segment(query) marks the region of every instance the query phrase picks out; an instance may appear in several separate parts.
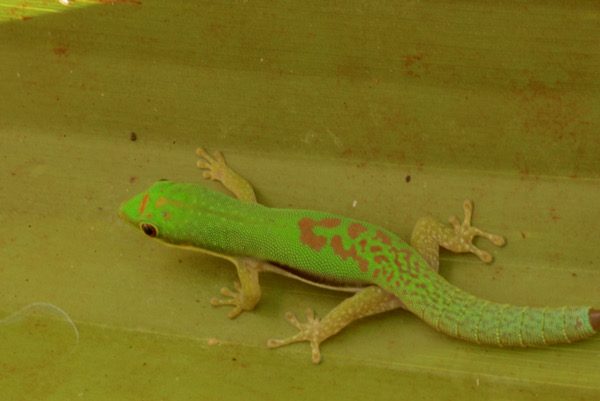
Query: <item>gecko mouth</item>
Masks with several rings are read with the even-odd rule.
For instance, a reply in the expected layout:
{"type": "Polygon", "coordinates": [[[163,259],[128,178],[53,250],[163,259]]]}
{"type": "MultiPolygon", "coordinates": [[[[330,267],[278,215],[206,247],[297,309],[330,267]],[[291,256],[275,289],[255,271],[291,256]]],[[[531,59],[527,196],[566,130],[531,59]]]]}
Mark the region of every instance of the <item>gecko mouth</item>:
{"type": "Polygon", "coordinates": [[[123,212],[122,209],[123,205],[122,205],[118,212],[118,216],[122,219],[131,224],[135,226],[137,226],[137,223],[131,219],[128,215],[123,212]]]}

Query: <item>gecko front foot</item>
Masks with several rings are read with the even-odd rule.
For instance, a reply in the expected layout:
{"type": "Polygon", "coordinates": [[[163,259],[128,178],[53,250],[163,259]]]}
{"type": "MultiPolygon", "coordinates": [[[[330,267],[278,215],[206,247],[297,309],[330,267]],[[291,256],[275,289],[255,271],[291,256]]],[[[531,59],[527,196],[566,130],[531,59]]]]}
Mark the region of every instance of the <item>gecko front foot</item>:
{"type": "Polygon", "coordinates": [[[253,310],[256,304],[257,303],[252,304],[246,301],[246,300],[242,293],[242,287],[239,282],[235,282],[234,285],[236,291],[233,291],[226,287],[221,288],[221,295],[231,298],[230,299],[222,300],[216,298],[212,298],[210,302],[212,306],[233,306],[235,307],[227,316],[232,319],[236,317],[245,310],[253,310]]]}
{"type": "Polygon", "coordinates": [[[450,244],[439,244],[455,252],[470,252],[476,255],[483,261],[487,263],[491,262],[492,258],[491,254],[476,247],[472,242],[474,237],[478,236],[486,238],[496,246],[503,246],[506,241],[502,236],[485,232],[475,227],[471,226],[471,222],[473,211],[473,202],[469,200],[463,201],[464,218],[461,224],[456,216],[449,217],[449,222],[454,229],[456,239],[450,244]]]}
{"type": "Polygon", "coordinates": [[[229,173],[230,168],[226,163],[224,158],[221,152],[216,151],[212,158],[207,151],[201,147],[197,147],[196,153],[199,158],[197,162],[197,167],[204,170],[203,175],[204,178],[216,181],[223,182],[224,175],[229,173]]]}
{"type": "Polygon", "coordinates": [[[220,182],[229,190],[234,193],[239,200],[247,202],[256,202],[256,197],[254,191],[248,182],[236,173],[227,165],[221,152],[215,152],[213,158],[203,147],[198,147],[195,152],[199,157],[197,164],[197,168],[204,170],[203,175],[204,178],[220,182]]]}
{"type": "Polygon", "coordinates": [[[314,311],[310,308],[306,310],[307,323],[300,323],[295,314],[291,312],[287,312],[285,316],[286,320],[292,325],[296,327],[300,332],[295,335],[286,339],[269,339],[266,345],[270,348],[275,348],[296,342],[302,341],[306,341],[310,342],[312,353],[312,359],[313,363],[317,364],[321,362],[321,355],[319,347],[320,344],[323,340],[320,335],[320,325],[321,321],[319,318],[315,318],[314,311]]]}

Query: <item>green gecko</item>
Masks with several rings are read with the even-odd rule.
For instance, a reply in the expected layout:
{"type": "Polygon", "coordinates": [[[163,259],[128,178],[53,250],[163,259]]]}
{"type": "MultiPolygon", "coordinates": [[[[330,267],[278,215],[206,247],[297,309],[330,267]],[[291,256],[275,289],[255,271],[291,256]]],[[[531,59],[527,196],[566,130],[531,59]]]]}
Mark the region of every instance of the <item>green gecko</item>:
{"type": "Polygon", "coordinates": [[[315,364],[321,361],[320,344],[357,319],[398,308],[407,309],[437,330],[456,338],[495,346],[522,346],[567,343],[593,336],[600,328],[600,311],[587,306],[550,308],[546,307],[523,307],[491,302],[473,296],[448,283],[438,272],[440,246],[454,252],[473,253],[486,263],[491,262],[493,256],[472,244],[473,237],[479,236],[487,239],[497,246],[503,246],[506,240],[501,236],[485,232],[471,226],[473,203],[466,200],[463,205],[465,217],[461,224],[456,217],[450,217],[451,228],[427,217],[418,220],[408,244],[389,231],[368,223],[320,211],[269,208],[257,203],[254,191],[249,183],[231,169],[218,151],[211,157],[203,148],[197,148],[198,168],[204,169],[203,178],[219,181],[238,198],[233,198],[198,185],[161,181],[122,205],[119,212],[121,218],[147,235],[166,244],[200,251],[229,260],[236,266],[239,279],[233,290],[223,287],[221,293],[226,299],[211,299],[212,306],[231,306],[230,319],[255,308],[261,295],[258,277],[259,272],[274,272],[320,287],[354,293],[321,319],[316,318],[312,309],[307,309],[305,323],[301,323],[293,313],[288,312],[285,318],[300,331],[289,339],[268,339],[268,348],[274,348],[300,341],[309,341],[312,352],[312,360],[315,364]]]}

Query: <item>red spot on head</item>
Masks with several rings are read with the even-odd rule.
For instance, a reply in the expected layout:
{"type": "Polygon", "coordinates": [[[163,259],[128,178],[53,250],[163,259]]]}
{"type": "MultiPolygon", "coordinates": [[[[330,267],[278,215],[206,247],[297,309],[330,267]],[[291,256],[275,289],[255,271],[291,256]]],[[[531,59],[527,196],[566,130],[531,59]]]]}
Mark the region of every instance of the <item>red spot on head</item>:
{"type": "Polygon", "coordinates": [[[149,194],[145,194],[140,203],[139,212],[140,216],[144,211],[147,206],[149,197],[149,194]]]}

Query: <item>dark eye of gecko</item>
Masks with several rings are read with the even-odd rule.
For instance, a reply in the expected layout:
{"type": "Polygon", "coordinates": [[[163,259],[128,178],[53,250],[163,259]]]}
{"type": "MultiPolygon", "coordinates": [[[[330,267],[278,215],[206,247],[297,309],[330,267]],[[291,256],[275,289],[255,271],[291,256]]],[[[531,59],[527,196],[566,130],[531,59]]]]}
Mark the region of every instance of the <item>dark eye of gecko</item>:
{"type": "Polygon", "coordinates": [[[147,236],[152,237],[156,237],[157,233],[157,229],[153,226],[149,224],[145,223],[144,223],[140,225],[141,229],[147,236]]]}

